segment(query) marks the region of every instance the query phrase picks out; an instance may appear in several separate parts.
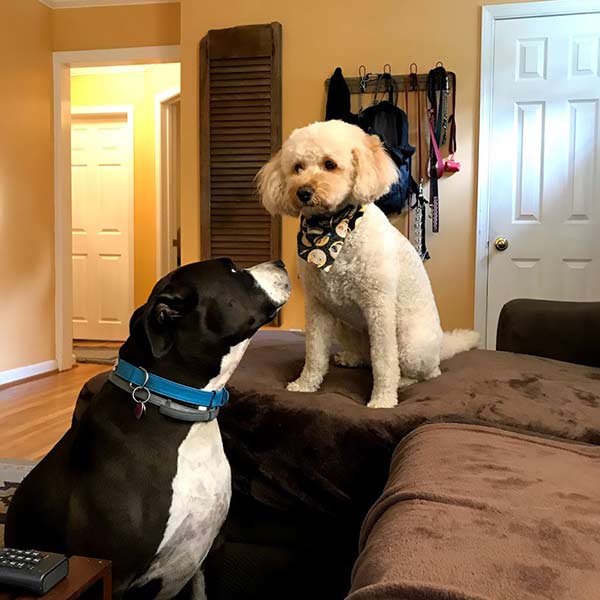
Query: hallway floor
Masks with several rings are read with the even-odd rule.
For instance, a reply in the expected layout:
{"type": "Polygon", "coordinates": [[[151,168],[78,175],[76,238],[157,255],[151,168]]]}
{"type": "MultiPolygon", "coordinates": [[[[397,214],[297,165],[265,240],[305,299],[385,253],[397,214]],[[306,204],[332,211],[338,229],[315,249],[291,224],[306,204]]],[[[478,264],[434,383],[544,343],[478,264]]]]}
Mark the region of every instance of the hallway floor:
{"type": "Polygon", "coordinates": [[[106,365],[80,364],[70,370],[53,374],[5,388],[0,390],[0,458],[18,458],[39,460],[48,452],[70,426],[71,417],[78,394],[84,383],[96,374],[109,369],[106,365]]]}

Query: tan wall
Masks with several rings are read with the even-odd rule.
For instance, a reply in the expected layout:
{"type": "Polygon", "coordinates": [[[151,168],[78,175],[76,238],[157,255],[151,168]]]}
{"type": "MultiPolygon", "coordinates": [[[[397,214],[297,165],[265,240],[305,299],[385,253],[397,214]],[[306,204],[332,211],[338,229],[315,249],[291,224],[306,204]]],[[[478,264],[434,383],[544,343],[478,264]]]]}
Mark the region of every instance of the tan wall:
{"type": "Polygon", "coordinates": [[[54,359],[54,310],[53,261],[54,257],[53,216],[52,78],[51,61],[52,34],[50,9],[35,0],[3,0],[0,7],[0,287],[2,298],[2,310],[0,316],[0,371],[54,359]]]}
{"type": "MultiPolygon", "coordinates": [[[[447,68],[457,73],[458,85],[457,123],[458,127],[458,159],[464,167],[459,174],[444,180],[441,186],[441,233],[428,239],[433,259],[427,264],[445,328],[473,326],[474,269],[476,207],[476,157],[478,129],[481,10],[482,0],[422,0],[416,1],[382,0],[370,9],[363,0],[307,0],[301,4],[276,0],[231,0],[226,3],[183,0],[181,18],[182,74],[182,226],[183,260],[197,259],[199,255],[198,42],[208,30],[245,24],[279,21],[283,27],[283,133],[286,137],[292,129],[324,117],[324,81],[339,64],[347,76],[357,76],[358,65],[365,64],[368,70],[380,71],[384,63],[390,63],[395,73],[407,72],[411,62],[417,62],[421,72],[426,72],[442,59],[447,68]]],[[[283,314],[282,324],[284,328],[303,327],[303,307],[301,287],[296,278],[295,245],[297,222],[286,218],[283,227],[283,258],[292,273],[295,291],[283,314]]],[[[486,5],[507,0],[485,0],[486,5]]]]}
{"type": "Polygon", "coordinates": [[[178,3],[117,6],[89,8],[59,9],[52,11],[53,29],[53,50],[58,51],[151,46],[160,45],[173,45],[179,43],[180,19],[180,7],[178,3]]]}
{"type": "Polygon", "coordinates": [[[156,264],[156,222],[157,206],[155,172],[155,98],[160,92],[179,86],[180,64],[157,64],[142,71],[121,73],[73,76],[71,80],[71,98],[72,106],[125,105],[134,105],[134,299],[136,307],[144,302],[157,279],[156,264]]]}
{"type": "MultiPolygon", "coordinates": [[[[117,7],[51,10],[37,0],[1,0],[0,5],[0,147],[0,288],[3,305],[0,321],[0,371],[55,359],[54,330],[54,272],[53,144],[52,123],[53,86],[52,81],[52,51],[179,44],[180,11],[178,3],[117,7]]],[[[155,177],[153,164],[148,176],[155,177]]]]}

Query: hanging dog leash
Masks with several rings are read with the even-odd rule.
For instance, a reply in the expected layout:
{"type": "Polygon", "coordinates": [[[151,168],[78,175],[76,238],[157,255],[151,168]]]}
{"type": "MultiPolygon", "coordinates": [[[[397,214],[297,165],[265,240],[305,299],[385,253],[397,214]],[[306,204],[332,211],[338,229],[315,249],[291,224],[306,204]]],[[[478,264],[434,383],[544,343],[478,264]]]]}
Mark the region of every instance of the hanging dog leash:
{"type": "Polygon", "coordinates": [[[447,118],[450,126],[450,131],[448,143],[448,148],[450,156],[444,163],[444,171],[449,172],[456,172],[460,171],[461,165],[455,159],[455,153],[457,148],[456,137],[456,98],[457,88],[456,73],[449,73],[448,77],[452,76],[453,83],[452,88],[452,114],[447,118]]]}
{"type": "MultiPolygon", "coordinates": [[[[407,213],[406,220],[406,238],[410,241],[411,237],[410,233],[411,227],[411,219],[412,197],[415,192],[415,183],[412,174],[412,163],[411,165],[411,173],[409,173],[410,179],[410,186],[407,199],[406,208],[407,213]]],[[[404,92],[405,111],[408,123],[410,123],[409,106],[409,100],[408,89],[410,84],[410,80],[403,80],[404,92]]]]}
{"type": "Polygon", "coordinates": [[[445,139],[448,122],[447,107],[447,99],[449,87],[448,75],[442,64],[438,63],[436,67],[429,72],[427,80],[427,96],[429,104],[428,113],[430,140],[429,167],[432,227],[434,233],[439,232],[439,196],[438,181],[444,171],[444,166],[439,147],[445,139]]]}
{"type": "Polygon", "coordinates": [[[414,212],[414,245],[422,260],[428,260],[430,257],[426,244],[426,225],[427,201],[423,192],[423,175],[422,144],[421,123],[422,115],[421,110],[420,93],[418,83],[418,75],[417,66],[414,62],[410,67],[410,81],[411,89],[417,93],[417,119],[418,141],[418,183],[415,190],[416,198],[413,206],[414,212]]]}
{"type": "MultiPolygon", "coordinates": [[[[444,85],[440,95],[440,100],[442,120],[442,127],[440,145],[444,145],[447,141],[448,119],[448,105],[449,83],[449,78],[447,72],[444,81],[444,85]]],[[[443,63],[440,62],[436,64],[436,67],[443,68],[443,63]]]]}

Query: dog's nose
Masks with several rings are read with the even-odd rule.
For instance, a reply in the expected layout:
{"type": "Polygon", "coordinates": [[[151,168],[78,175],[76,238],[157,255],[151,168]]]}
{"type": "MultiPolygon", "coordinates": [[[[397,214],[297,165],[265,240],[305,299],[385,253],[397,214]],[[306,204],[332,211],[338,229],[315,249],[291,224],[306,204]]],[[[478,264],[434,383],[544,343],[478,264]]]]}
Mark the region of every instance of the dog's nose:
{"type": "Polygon", "coordinates": [[[313,188],[309,186],[301,186],[297,191],[297,196],[301,202],[306,203],[310,201],[313,195],[313,188]]]}
{"type": "Polygon", "coordinates": [[[281,260],[275,260],[274,262],[273,260],[273,265],[279,268],[281,268],[285,269],[285,265],[283,261],[281,260]]]}

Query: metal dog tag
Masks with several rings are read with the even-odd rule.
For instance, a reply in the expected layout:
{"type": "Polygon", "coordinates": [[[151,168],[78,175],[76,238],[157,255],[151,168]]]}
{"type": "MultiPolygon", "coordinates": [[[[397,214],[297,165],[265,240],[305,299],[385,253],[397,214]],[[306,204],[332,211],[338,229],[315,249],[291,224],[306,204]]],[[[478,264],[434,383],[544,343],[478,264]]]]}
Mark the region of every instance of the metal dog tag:
{"type": "Polygon", "coordinates": [[[134,414],[137,420],[140,420],[144,413],[146,409],[145,404],[150,400],[151,392],[144,386],[148,383],[149,376],[148,372],[143,369],[140,369],[144,371],[145,377],[144,382],[140,385],[133,387],[131,395],[132,395],[132,398],[135,402],[134,414]],[[141,391],[146,392],[146,397],[142,400],[137,394],[141,391]]]}
{"type": "Polygon", "coordinates": [[[145,412],[145,404],[141,402],[136,402],[135,404],[134,413],[137,420],[141,419],[141,418],[145,412]]]}

